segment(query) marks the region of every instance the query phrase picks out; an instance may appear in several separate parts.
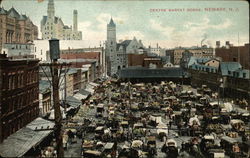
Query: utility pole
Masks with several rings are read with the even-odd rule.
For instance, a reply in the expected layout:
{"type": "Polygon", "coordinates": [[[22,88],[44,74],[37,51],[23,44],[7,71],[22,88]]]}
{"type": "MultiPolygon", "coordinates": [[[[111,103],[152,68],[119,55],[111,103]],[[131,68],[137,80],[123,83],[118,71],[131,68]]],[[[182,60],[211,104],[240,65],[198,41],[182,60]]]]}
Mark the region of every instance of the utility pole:
{"type": "Polygon", "coordinates": [[[60,107],[59,96],[59,81],[58,70],[58,66],[60,65],[57,61],[60,57],[60,51],[59,44],[59,40],[55,39],[50,39],[52,40],[49,40],[50,51],[51,67],[50,65],[52,81],[53,89],[53,98],[55,117],[55,129],[56,143],[57,157],[64,157],[63,145],[62,140],[62,130],[61,132],[62,124],[62,116],[60,107]]]}
{"type": "Polygon", "coordinates": [[[59,95],[59,84],[58,69],[56,63],[57,65],[57,59],[54,59],[52,63],[56,65],[51,67],[52,76],[53,94],[53,98],[55,117],[55,124],[56,128],[55,130],[57,146],[57,157],[63,157],[64,155],[62,140],[62,134],[61,130],[62,126],[62,116],[60,108],[59,95]]]}
{"type": "MultiPolygon", "coordinates": [[[[59,84],[61,73],[62,68],[65,67],[69,66],[72,64],[64,63],[58,63],[58,59],[60,58],[60,51],[59,44],[59,40],[55,39],[51,39],[50,41],[49,39],[50,51],[50,55],[51,63],[40,63],[39,66],[43,69],[43,67],[50,67],[52,82],[52,84],[49,77],[44,70],[43,70],[45,74],[48,79],[53,87],[53,101],[54,107],[55,125],[55,129],[56,145],[57,157],[59,158],[64,157],[64,153],[62,139],[62,130],[61,132],[62,126],[62,116],[60,107],[59,96],[59,84]]],[[[65,91],[66,93],[66,89],[64,89],[65,91]]]]}
{"type": "Polygon", "coordinates": [[[59,97],[59,80],[58,67],[59,65],[57,60],[61,57],[60,56],[59,40],[55,39],[51,39],[50,41],[49,39],[50,49],[50,56],[52,64],[51,69],[52,78],[53,92],[53,98],[55,117],[55,127],[56,144],[57,144],[56,148],[57,152],[57,158],[64,157],[63,143],[62,140],[62,130],[61,132],[62,124],[62,116],[60,108],[59,97]]]}

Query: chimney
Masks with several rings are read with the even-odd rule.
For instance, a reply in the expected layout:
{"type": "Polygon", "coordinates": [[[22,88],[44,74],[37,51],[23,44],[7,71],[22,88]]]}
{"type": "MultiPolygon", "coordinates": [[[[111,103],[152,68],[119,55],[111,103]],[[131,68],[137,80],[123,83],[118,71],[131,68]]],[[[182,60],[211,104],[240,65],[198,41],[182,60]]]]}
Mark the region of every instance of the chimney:
{"type": "Polygon", "coordinates": [[[216,48],[220,48],[220,41],[216,41],[216,48]]]}
{"type": "Polygon", "coordinates": [[[78,31],[78,24],[77,17],[78,15],[77,10],[74,10],[73,13],[73,31],[78,31]]]}
{"type": "Polygon", "coordinates": [[[231,42],[227,41],[225,43],[226,48],[229,49],[230,45],[230,43],[231,42]]]}

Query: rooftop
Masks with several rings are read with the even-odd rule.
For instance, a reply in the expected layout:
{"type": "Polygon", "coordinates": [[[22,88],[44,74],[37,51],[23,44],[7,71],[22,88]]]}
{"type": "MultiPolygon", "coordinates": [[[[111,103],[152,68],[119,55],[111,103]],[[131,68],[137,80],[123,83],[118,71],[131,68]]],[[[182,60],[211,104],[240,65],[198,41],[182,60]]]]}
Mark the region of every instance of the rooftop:
{"type": "Polygon", "coordinates": [[[11,135],[0,144],[0,156],[3,157],[21,157],[33,147],[34,147],[38,144],[46,137],[50,134],[52,133],[54,127],[54,123],[50,121],[45,120],[41,118],[36,118],[35,120],[30,123],[25,127],[22,128],[15,133],[11,135]]]}
{"type": "Polygon", "coordinates": [[[109,27],[116,27],[116,26],[112,18],[111,18],[109,23],[108,26],[109,27]]]}
{"type": "Polygon", "coordinates": [[[184,72],[181,68],[174,67],[166,68],[162,68],[150,69],[142,67],[128,67],[130,68],[121,69],[119,72],[119,77],[122,78],[178,78],[182,77],[182,76],[184,72]]]}
{"type": "Polygon", "coordinates": [[[221,62],[220,65],[220,70],[222,74],[222,76],[226,76],[230,75],[228,73],[230,70],[231,72],[236,71],[240,69],[242,69],[242,67],[240,63],[236,62],[221,62]]]}

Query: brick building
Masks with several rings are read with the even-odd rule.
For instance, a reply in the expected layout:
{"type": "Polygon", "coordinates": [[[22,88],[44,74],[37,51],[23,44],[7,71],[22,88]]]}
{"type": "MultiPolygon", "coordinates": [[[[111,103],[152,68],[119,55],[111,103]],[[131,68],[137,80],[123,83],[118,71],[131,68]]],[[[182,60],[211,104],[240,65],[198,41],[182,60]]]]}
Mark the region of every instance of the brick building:
{"type": "Polygon", "coordinates": [[[8,11],[3,8],[0,8],[0,52],[3,44],[6,43],[26,43],[30,41],[36,40],[38,37],[38,27],[35,25],[33,23],[26,15],[19,14],[12,6],[12,8],[8,10],[8,11]]]}
{"type": "Polygon", "coordinates": [[[212,90],[219,91],[219,92],[222,96],[234,98],[244,98],[250,101],[250,71],[243,68],[240,63],[236,62],[222,62],[216,59],[211,59],[209,60],[205,58],[196,58],[194,62],[195,57],[191,57],[188,66],[188,71],[191,75],[191,85],[196,87],[198,86],[199,87],[204,84],[208,85],[212,90]],[[222,87],[220,81],[222,79],[222,87]]]}
{"type": "Polygon", "coordinates": [[[0,115],[0,143],[6,138],[38,117],[39,113],[39,102],[38,98],[39,90],[39,77],[38,73],[39,69],[38,60],[9,60],[4,54],[0,54],[0,115]]]}
{"type": "Polygon", "coordinates": [[[188,51],[190,53],[192,53],[192,56],[202,58],[212,58],[214,56],[213,53],[213,48],[208,48],[205,46],[201,47],[181,48],[183,47],[172,49],[166,50],[166,54],[164,54],[170,58],[170,62],[175,65],[179,65],[183,56],[184,53],[188,51]]]}
{"type": "Polygon", "coordinates": [[[72,68],[82,68],[84,64],[85,65],[89,65],[90,63],[91,67],[90,80],[93,81],[104,73],[105,73],[105,58],[103,52],[103,48],[101,47],[97,47],[99,48],[87,48],[71,49],[61,50],[60,59],[62,61],[66,62],[70,62],[72,68]]]}
{"type": "Polygon", "coordinates": [[[128,67],[135,66],[142,66],[143,64],[143,59],[147,57],[147,55],[145,54],[128,54],[128,67]]]}
{"type": "Polygon", "coordinates": [[[153,65],[157,68],[162,68],[163,66],[163,62],[161,58],[157,57],[152,57],[148,56],[145,52],[144,54],[128,54],[128,67],[138,66],[141,67],[146,67],[148,68],[152,66],[153,65]]]}
{"type": "Polygon", "coordinates": [[[250,69],[250,58],[249,43],[242,46],[231,46],[216,48],[215,51],[215,55],[222,58],[222,61],[229,62],[238,62],[242,65],[244,69],[250,69]]]}
{"type": "Polygon", "coordinates": [[[98,52],[91,52],[75,53],[62,53],[61,51],[60,58],[63,59],[96,59],[99,63],[100,61],[100,53],[98,52]]]}

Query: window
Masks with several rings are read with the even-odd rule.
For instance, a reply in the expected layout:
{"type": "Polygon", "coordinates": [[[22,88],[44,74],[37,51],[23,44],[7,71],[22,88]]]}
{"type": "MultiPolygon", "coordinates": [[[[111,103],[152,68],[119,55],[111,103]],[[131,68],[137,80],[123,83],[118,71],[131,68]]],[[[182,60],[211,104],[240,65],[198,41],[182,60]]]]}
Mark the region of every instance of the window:
{"type": "Polygon", "coordinates": [[[40,54],[41,56],[42,54],[42,49],[40,54]]]}
{"type": "Polygon", "coordinates": [[[246,73],[243,73],[243,78],[246,78],[246,73]]]}
{"type": "Polygon", "coordinates": [[[228,71],[229,76],[231,73],[231,71],[228,71]]]}
{"type": "Polygon", "coordinates": [[[12,89],[15,89],[15,85],[16,77],[14,75],[12,78],[12,89]]]}
{"type": "Polygon", "coordinates": [[[9,76],[9,84],[8,88],[11,89],[12,89],[12,76],[9,76]]]}

